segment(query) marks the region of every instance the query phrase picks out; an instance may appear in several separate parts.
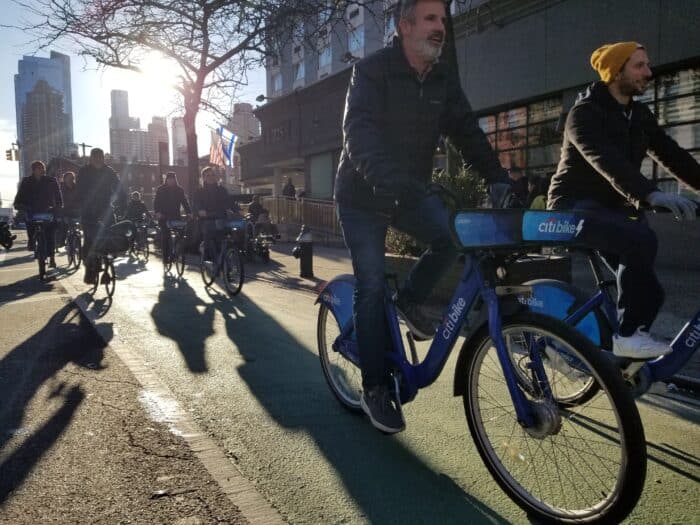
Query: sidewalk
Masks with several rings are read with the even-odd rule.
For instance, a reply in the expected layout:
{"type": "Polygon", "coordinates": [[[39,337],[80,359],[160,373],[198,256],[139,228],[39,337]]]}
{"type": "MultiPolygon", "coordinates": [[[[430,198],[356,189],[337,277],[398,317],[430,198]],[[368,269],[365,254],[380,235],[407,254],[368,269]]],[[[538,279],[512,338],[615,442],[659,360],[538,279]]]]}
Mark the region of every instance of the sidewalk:
{"type": "Polygon", "coordinates": [[[241,524],[249,522],[186,440],[172,431],[155,403],[150,402],[143,388],[108,344],[117,327],[97,320],[94,326],[86,319],[58,280],[43,284],[36,277],[36,264],[25,250],[25,242],[20,241],[12,251],[0,254],[0,316],[3,330],[0,336],[0,452],[0,524],[73,523],[116,523],[241,524]]]}

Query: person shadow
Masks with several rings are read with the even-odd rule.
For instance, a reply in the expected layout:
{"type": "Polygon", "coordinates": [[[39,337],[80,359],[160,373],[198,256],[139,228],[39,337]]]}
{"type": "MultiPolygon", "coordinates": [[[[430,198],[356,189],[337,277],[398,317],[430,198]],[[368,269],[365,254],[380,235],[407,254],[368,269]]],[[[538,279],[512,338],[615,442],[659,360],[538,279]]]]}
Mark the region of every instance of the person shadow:
{"type": "Polygon", "coordinates": [[[24,341],[13,348],[0,359],[0,377],[14,379],[0,382],[0,449],[0,504],[6,500],[10,492],[21,485],[46,452],[51,448],[71,422],[73,416],[85,397],[85,393],[79,385],[67,385],[53,377],[70,363],[92,370],[101,370],[105,347],[113,332],[110,324],[102,323],[100,327],[101,337],[74,303],[67,303],[51,317],[43,327],[24,341]],[[35,431],[29,435],[22,426],[29,417],[27,411],[30,403],[41,402],[35,398],[45,383],[51,390],[46,402],[59,397],[63,405],[35,431]],[[9,453],[4,449],[27,434],[26,439],[9,453]]]}
{"type": "MultiPolygon", "coordinates": [[[[342,485],[361,510],[364,520],[370,523],[486,523],[507,523],[498,513],[466,493],[450,477],[435,470],[397,438],[383,436],[365,420],[341,408],[326,384],[318,357],[246,295],[245,290],[233,299],[212,292],[213,305],[223,316],[227,335],[243,358],[237,372],[272,419],[287,432],[302,433],[309,437],[341,479],[342,485]]],[[[460,452],[477,454],[474,448],[460,452]]],[[[276,308],[273,303],[264,308],[276,308]]]]}
{"type": "Polygon", "coordinates": [[[184,279],[179,279],[170,275],[164,275],[163,280],[164,286],[151,310],[151,315],[159,334],[174,341],[183,357],[188,368],[192,372],[197,374],[206,373],[208,369],[205,357],[205,342],[208,337],[213,334],[214,309],[211,305],[204,302],[184,279]]]}

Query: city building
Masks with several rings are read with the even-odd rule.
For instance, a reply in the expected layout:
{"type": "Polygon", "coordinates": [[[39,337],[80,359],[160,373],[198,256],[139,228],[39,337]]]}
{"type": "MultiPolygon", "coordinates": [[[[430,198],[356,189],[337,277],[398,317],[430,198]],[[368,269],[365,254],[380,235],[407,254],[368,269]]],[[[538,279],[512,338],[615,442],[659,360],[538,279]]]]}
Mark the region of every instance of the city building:
{"type": "Polygon", "coordinates": [[[25,56],[18,62],[18,73],[14,76],[17,137],[20,147],[20,178],[28,173],[31,162],[35,160],[47,160],[57,155],[69,155],[76,151],[73,142],[72,98],[70,69],[70,57],[51,50],[49,58],[25,56]]]}
{"type": "Polygon", "coordinates": [[[153,117],[146,130],[140,129],[140,119],[129,116],[128,92],[121,90],[111,90],[111,115],[109,120],[110,142],[110,152],[113,157],[123,162],[128,161],[165,165],[169,165],[169,138],[166,117],[153,117]]]}
{"type": "MultiPolygon", "coordinates": [[[[580,91],[598,78],[588,63],[591,52],[603,44],[632,39],[645,45],[654,65],[655,80],[642,99],[651,107],[668,133],[700,159],[700,35],[696,28],[700,15],[700,3],[695,0],[619,0],[613,3],[588,0],[476,0],[466,3],[452,3],[458,67],[461,83],[483,128],[505,167],[520,167],[528,174],[550,175],[556,168],[560,152],[562,122],[580,91]]],[[[296,186],[305,188],[307,196],[330,200],[342,141],[342,116],[351,63],[386,44],[394,33],[392,2],[376,1],[362,6],[348,5],[345,24],[319,32],[318,46],[280,37],[280,49],[266,63],[267,85],[266,103],[254,110],[262,125],[261,139],[241,147],[241,181],[249,187],[267,187],[279,194],[284,176],[291,176],[296,186]]],[[[643,173],[673,191],[679,186],[668,181],[666,172],[649,160],[643,165],[643,173]]],[[[322,19],[305,23],[323,26],[322,19]]]]}
{"type": "Polygon", "coordinates": [[[188,160],[187,151],[186,131],[183,117],[176,117],[171,120],[172,143],[173,159],[173,164],[185,166],[188,160]]]}
{"type": "Polygon", "coordinates": [[[236,193],[246,192],[251,190],[241,183],[240,155],[238,148],[252,141],[260,139],[260,122],[254,113],[252,104],[247,103],[235,103],[233,114],[227,124],[227,128],[238,138],[234,150],[233,166],[226,170],[227,174],[226,181],[229,188],[236,193]]]}

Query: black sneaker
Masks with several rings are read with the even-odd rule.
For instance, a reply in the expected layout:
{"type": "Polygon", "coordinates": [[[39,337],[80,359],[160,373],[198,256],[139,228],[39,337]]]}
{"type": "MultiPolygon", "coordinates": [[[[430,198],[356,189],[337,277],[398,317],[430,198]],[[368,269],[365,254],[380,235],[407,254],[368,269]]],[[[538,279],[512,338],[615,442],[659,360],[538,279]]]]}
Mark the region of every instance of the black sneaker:
{"type": "Polygon", "coordinates": [[[424,314],[420,305],[403,300],[399,297],[395,303],[399,316],[405,321],[415,340],[420,341],[428,340],[433,338],[436,331],[436,327],[432,320],[424,314]]]}
{"type": "Polygon", "coordinates": [[[361,397],[361,406],[363,410],[369,417],[373,426],[383,432],[391,434],[405,430],[405,424],[400,405],[386,386],[380,385],[369,390],[363,393],[361,397]]]}
{"type": "Polygon", "coordinates": [[[49,261],[49,267],[52,268],[56,268],[56,263],[54,258],[52,256],[49,261]]]}
{"type": "Polygon", "coordinates": [[[84,283],[86,284],[93,285],[97,284],[97,279],[98,277],[96,273],[86,271],[85,275],[84,276],[84,283]]]}

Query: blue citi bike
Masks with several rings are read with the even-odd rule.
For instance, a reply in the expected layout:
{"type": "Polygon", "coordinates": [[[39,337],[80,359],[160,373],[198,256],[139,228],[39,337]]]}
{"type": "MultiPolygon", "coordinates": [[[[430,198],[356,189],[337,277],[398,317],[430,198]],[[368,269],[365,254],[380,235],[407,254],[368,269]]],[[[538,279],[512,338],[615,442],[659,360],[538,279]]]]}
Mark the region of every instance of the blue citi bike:
{"type": "Polygon", "coordinates": [[[215,221],[216,229],[222,236],[220,246],[216,247],[214,241],[210,241],[210,245],[206,248],[203,240],[200,246],[200,271],[205,287],[211,286],[219,273],[221,273],[225,289],[231,297],[241,292],[244,280],[244,265],[242,253],[244,248],[246,221],[241,218],[229,218],[227,219],[208,219],[215,221]],[[216,259],[212,261],[207,258],[210,253],[216,259]]]}
{"type": "MultiPolygon", "coordinates": [[[[595,283],[596,291],[592,294],[587,294],[571,284],[555,279],[538,279],[526,283],[531,291],[529,297],[519,296],[518,300],[532,311],[555,317],[576,328],[598,347],[605,351],[605,355],[619,368],[633,395],[637,397],[646,393],[654,382],[669,379],[683,368],[700,345],[700,310],[685,324],[670,344],[672,352],[653,360],[638,360],[617,357],[612,354],[612,335],[618,331],[618,316],[616,302],[612,296],[617,284],[615,279],[606,279],[605,268],[614,275],[615,271],[608,266],[598,251],[585,246],[570,246],[569,251],[581,253],[587,258],[595,283]]],[[[570,401],[584,402],[596,392],[597,384],[581,384],[581,389],[571,395],[570,401]]],[[[567,214],[570,223],[583,224],[587,219],[587,211],[572,211],[567,214]]],[[[560,370],[577,373],[578,363],[572,360],[560,362],[560,370]]],[[[654,211],[667,212],[659,209],[654,211]]]]}
{"type": "MultiPolygon", "coordinates": [[[[575,244],[575,231],[568,228],[566,236],[537,228],[544,220],[567,221],[567,217],[554,211],[539,216],[523,210],[465,210],[452,214],[451,230],[464,262],[463,272],[424,359],[419,359],[410,331],[404,344],[389,277],[386,284],[385,316],[391,343],[386,352],[390,389],[402,405],[407,403],[438,378],[461,332],[467,333],[456,363],[453,393],[462,397],[469,430],[481,458],[500,488],[533,518],[546,523],[613,523],[624,519],[636,505],[643,489],[646,472],[646,446],[643,428],[635,403],[617,369],[585,336],[558,319],[531,311],[516,300],[529,292],[529,287],[502,284],[503,263],[510,254],[537,246],[575,244]],[[569,403],[569,397],[584,385],[595,384],[596,393],[584,402],[569,403]],[[577,361],[579,373],[574,376],[560,372],[559,360],[577,361]]],[[[352,275],[340,275],[325,284],[316,301],[320,304],[317,327],[318,349],[324,376],[335,397],[350,411],[360,412],[361,378],[352,311],[355,281],[352,275]]]]}
{"type": "Polygon", "coordinates": [[[46,271],[47,259],[53,255],[49,253],[48,244],[48,239],[47,226],[55,222],[54,213],[31,213],[27,212],[27,218],[33,229],[34,241],[34,256],[38,263],[39,279],[43,281],[46,279],[46,271]]]}

